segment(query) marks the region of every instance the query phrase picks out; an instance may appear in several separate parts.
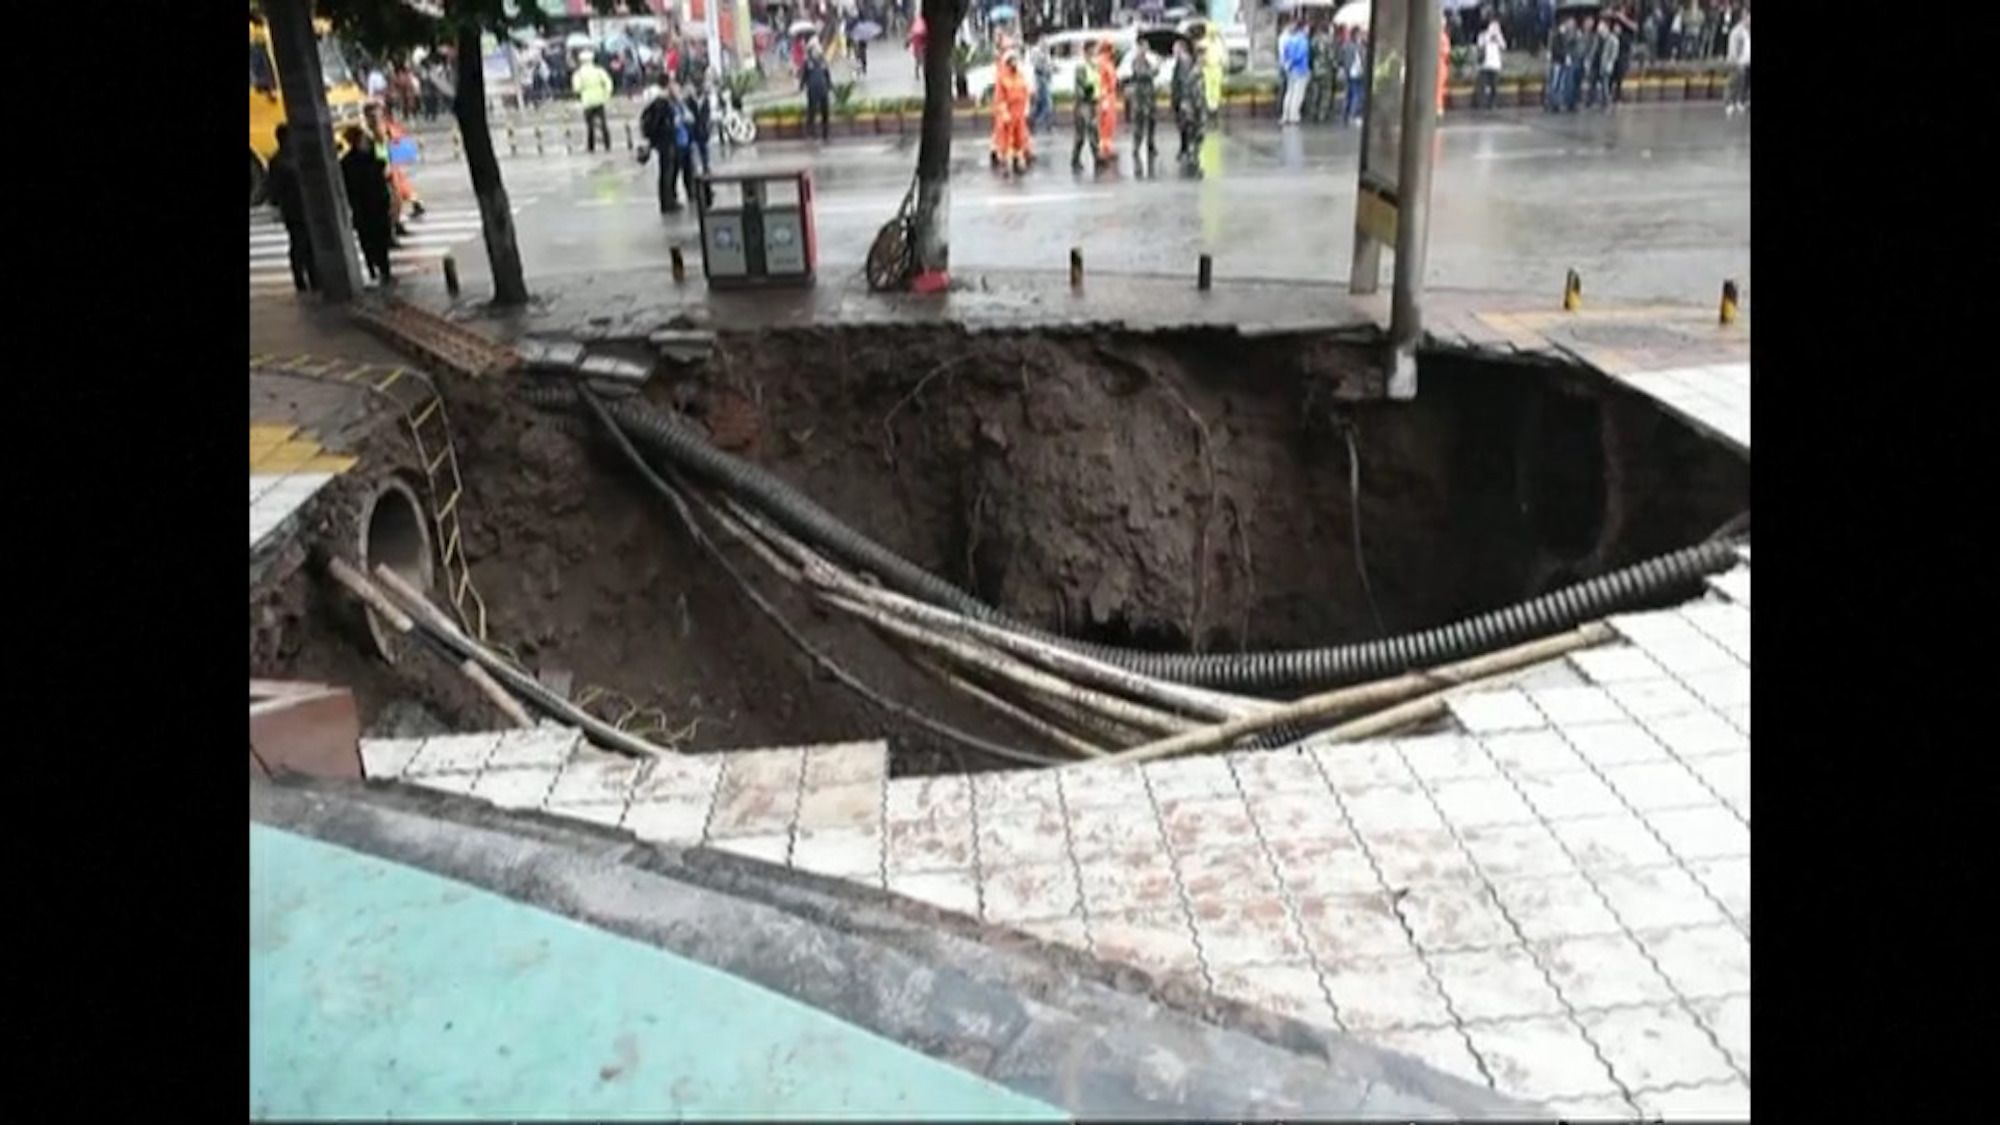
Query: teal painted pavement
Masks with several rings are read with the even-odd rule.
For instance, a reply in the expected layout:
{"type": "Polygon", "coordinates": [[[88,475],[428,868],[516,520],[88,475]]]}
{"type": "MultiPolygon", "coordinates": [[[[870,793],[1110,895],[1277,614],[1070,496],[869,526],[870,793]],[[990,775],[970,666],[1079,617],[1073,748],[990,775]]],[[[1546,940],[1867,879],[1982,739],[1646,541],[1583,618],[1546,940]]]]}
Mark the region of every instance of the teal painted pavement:
{"type": "Polygon", "coordinates": [[[251,825],[250,1101],[252,1117],[960,1117],[1062,1120],[1065,1113],[743,980],[664,951],[441,877],[264,826],[251,825]]]}

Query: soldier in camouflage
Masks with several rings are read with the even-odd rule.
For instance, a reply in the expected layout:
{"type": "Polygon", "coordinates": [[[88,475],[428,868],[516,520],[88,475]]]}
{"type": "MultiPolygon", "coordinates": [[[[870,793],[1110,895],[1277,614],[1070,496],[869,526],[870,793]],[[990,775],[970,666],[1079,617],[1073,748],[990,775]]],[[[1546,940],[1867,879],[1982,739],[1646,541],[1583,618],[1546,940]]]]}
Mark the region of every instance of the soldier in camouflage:
{"type": "Polygon", "coordinates": [[[1157,148],[1155,141],[1156,119],[1156,92],[1155,81],[1157,66],[1150,51],[1142,44],[1135,45],[1129,77],[1126,82],[1128,101],[1127,115],[1131,123],[1135,168],[1137,172],[1143,162],[1157,156],[1157,148]],[[1144,157],[1140,152],[1143,141],[1144,157]]]}

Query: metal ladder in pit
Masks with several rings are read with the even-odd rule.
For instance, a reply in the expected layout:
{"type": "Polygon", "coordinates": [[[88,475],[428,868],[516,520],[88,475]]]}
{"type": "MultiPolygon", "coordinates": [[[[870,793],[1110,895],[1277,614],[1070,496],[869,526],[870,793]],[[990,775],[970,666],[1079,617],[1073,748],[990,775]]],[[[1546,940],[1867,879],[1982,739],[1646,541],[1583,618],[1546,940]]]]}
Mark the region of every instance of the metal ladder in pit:
{"type": "Polygon", "coordinates": [[[250,369],[360,387],[396,405],[424,472],[432,526],[452,612],[470,636],[488,645],[486,606],[475,584],[464,551],[462,529],[458,508],[465,492],[443,400],[429,377],[419,371],[306,355],[281,357],[251,356],[250,369]]]}

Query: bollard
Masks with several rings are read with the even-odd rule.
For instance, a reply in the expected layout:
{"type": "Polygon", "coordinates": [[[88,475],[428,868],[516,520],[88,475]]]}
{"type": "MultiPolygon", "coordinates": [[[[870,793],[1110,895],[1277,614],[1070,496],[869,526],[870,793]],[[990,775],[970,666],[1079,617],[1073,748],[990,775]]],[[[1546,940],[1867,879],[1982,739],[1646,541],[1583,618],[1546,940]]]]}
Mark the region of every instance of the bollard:
{"type": "Polygon", "coordinates": [[[1568,270],[1563,296],[1563,307],[1565,311],[1575,312],[1581,307],[1581,284],[1580,277],[1575,269],[1568,270]]]}
{"type": "Polygon", "coordinates": [[[677,284],[685,282],[686,272],[682,248],[677,244],[670,248],[671,271],[673,279],[677,284]]]}
{"type": "Polygon", "coordinates": [[[451,134],[452,146],[452,160],[455,162],[461,158],[462,154],[462,137],[460,131],[455,127],[451,134]]]}
{"type": "Polygon", "coordinates": [[[1212,259],[1210,254],[1204,253],[1199,256],[1197,286],[1199,291],[1207,291],[1211,290],[1212,274],[1212,259]]]}
{"type": "Polygon", "coordinates": [[[626,148],[630,151],[634,150],[634,139],[631,121],[626,121],[623,126],[624,130],[626,148]]]}
{"type": "Polygon", "coordinates": [[[512,124],[506,125],[506,135],[510,156],[518,156],[518,148],[515,128],[512,124]]]}
{"type": "Polygon", "coordinates": [[[1083,259],[1080,247],[1071,247],[1069,259],[1070,283],[1073,288],[1081,288],[1083,283],[1083,259]]]}
{"type": "Polygon", "coordinates": [[[573,145],[571,139],[571,132],[568,126],[562,127],[562,143],[564,154],[569,155],[573,154],[573,145]]]}
{"type": "Polygon", "coordinates": [[[538,125],[533,128],[533,133],[535,145],[535,150],[538,157],[544,155],[544,140],[541,127],[538,125]]]}
{"type": "Polygon", "coordinates": [[[460,294],[460,283],[455,258],[450,254],[446,254],[443,260],[443,271],[445,284],[448,295],[455,298],[460,294]]]}
{"type": "Polygon", "coordinates": [[[1737,318],[1739,301],[1737,283],[1733,279],[1723,281],[1719,312],[1719,325],[1726,326],[1733,324],[1737,318]]]}

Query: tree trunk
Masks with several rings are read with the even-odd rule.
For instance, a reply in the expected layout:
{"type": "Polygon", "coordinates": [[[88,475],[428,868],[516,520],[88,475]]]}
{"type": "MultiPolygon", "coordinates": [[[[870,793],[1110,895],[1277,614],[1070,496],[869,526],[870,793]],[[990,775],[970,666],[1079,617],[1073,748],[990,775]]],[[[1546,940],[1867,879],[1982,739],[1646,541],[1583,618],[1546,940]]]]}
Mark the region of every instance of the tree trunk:
{"type": "Polygon", "coordinates": [[[949,173],[953,123],[955,71],[953,57],[959,25],[965,13],[966,0],[922,0],[927,36],[924,64],[925,97],[917,171],[918,193],[916,212],[916,259],[918,276],[947,274],[949,266],[949,173]]]}
{"type": "Polygon", "coordinates": [[[482,231],[494,284],[494,304],[502,306],[523,305],[529,299],[509,201],[502,179],[489,127],[483,77],[483,57],[480,28],[469,23],[459,28],[457,36],[457,88],[453,106],[463,140],[467,165],[481,217],[482,231]]]}

